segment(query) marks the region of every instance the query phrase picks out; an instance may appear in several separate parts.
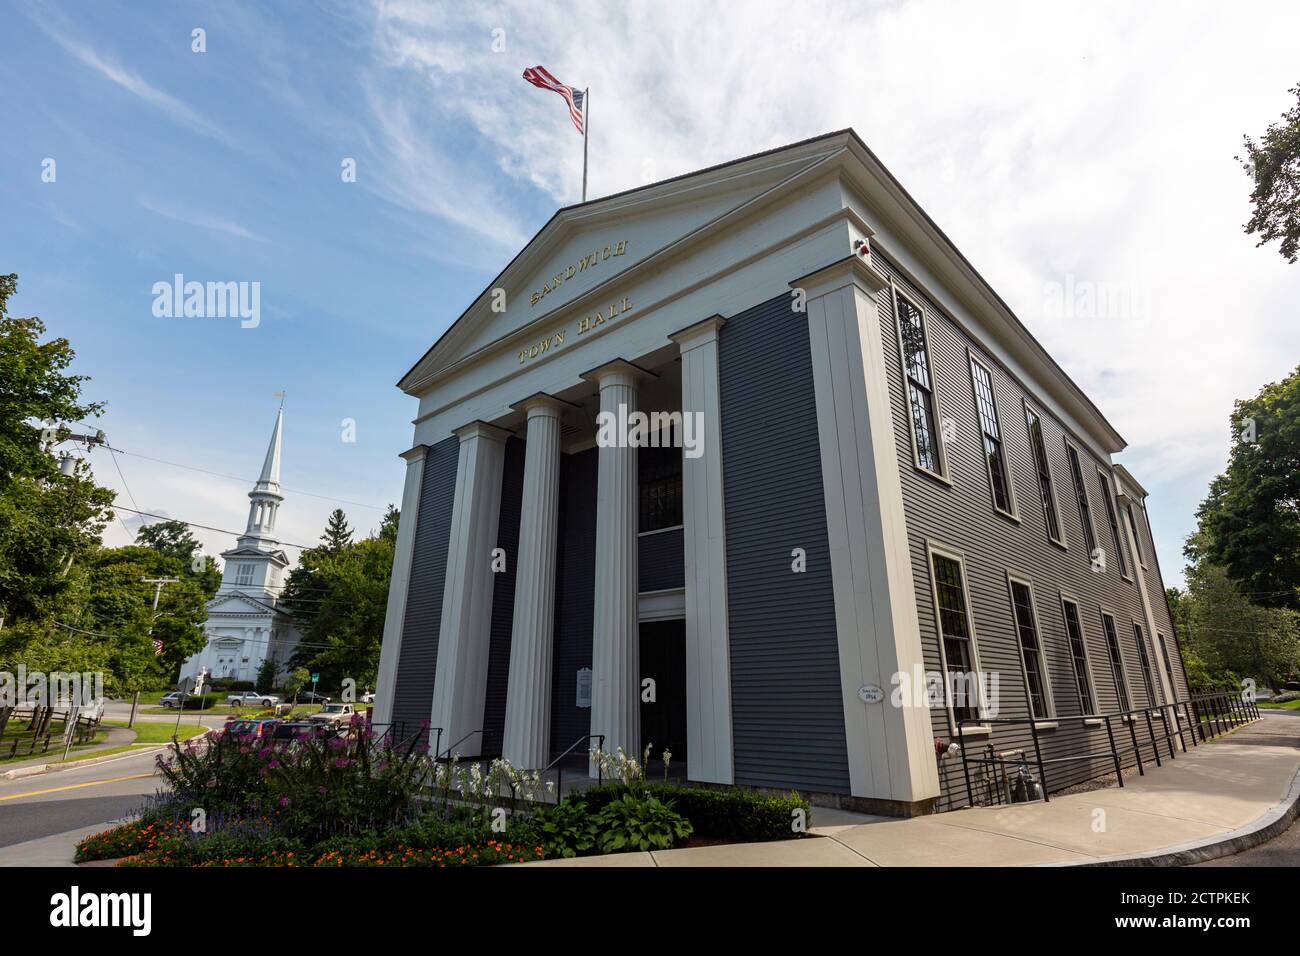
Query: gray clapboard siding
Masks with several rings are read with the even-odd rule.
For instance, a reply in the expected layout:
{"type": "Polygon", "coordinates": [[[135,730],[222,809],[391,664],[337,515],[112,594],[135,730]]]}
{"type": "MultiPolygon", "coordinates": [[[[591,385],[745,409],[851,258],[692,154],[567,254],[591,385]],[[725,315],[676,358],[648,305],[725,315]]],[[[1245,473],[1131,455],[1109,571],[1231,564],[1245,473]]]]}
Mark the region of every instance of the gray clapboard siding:
{"type": "MultiPolygon", "coordinates": [[[[593,641],[596,520],[596,509],[591,497],[597,485],[598,449],[593,448],[576,454],[561,456],[561,484],[557,550],[557,573],[552,680],[551,741],[553,756],[567,749],[577,738],[590,732],[590,708],[576,707],[577,669],[591,666],[593,641]]],[[[581,754],[585,747],[574,752],[581,754]]]]}
{"type": "Polygon", "coordinates": [[[638,585],[641,593],[685,587],[684,552],[684,534],[681,527],[640,537],[638,541],[638,585]]]}
{"type": "Polygon", "coordinates": [[[496,573],[493,591],[493,601],[489,643],[489,659],[483,723],[483,754],[496,756],[501,752],[504,728],[515,589],[515,566],[517,559],[522,497],[525,442],[518,438],[507,438],[504,457],[497,546],[504,551],[506,558],[505,571],[496,573]]]}
{"type": "Polygon", "coordinates": [[[791,311],[789,296],[781,296],[728,319],[719,336],[719,362],[735,776],[736,784],[848,793],[849,779],[841,695],[836,627],[807,317],[791,311]],[[807,572],[793,573],[791,551],[798,546],[807,552],[807,572]]]}
{"type": "Polygon", "coordinates": [[[458,459],[458,437],[451,436],[428,448],[426,454],[393,703],[392,721],[402,724],[405,734],[411,734],[430,720],[458,459]]]}
{"type": "MultiPolygon", "coordinates": [[[[932,540],[964,553],[970,592],[967,597],[976,632],[980,666],[1000,674],[1000,717],[1024,717],[1030,713],[1007,581],[1008,569],[1033,582],[1041,642],[1057,715],[1080,714],[1060,597],[1062,588],[1077,599],[1099,709],[1118,708],[1099,612],[1103,605],[1115,615],[1130,691],[1136,703],[1145,700],[1131,622],[1143,620],[1138,589],[1113,567],[1101,574],[1091,571],[1065,453],[1067,429],[1005,368],[983,351],[892,264],[887,250],[873,242],[872,263],[925,308],[932,371],[940,418],[953,419],[956,439],[946,444],[950,487],[918,471],[913,463],[908,406],[903,390],[896,320],[888,289],[879,293],[878,302],[925,662],[927,669],[941,669],[926,541],[932,540]],[[968,346],[991,372],[1008,468],[1019,509],[1019,523],[993,511],[969,369],[968,346]],[[1039,413],[1059,503],[1059,521],[1069,547],[1063,549],[1048,540],[1022,401],[1027,397],[1039,413]]],[[[1089,740],[1104,744],[1105,730],[1085,729],[1076,722],[1043,734],[1044,757],[1087,750],[1089,740]]],[[[1110,537],[1095,468],[1103,462],[1071,435],[1079,453],[1098,541],[1105,547],[1110,537]]],[[[965,800],[959,759],[941,762],[941,807],[965,800]]],[[[1083,763],[1051,768],[1048,784],[1054,790],[1095,774],[1100,767],[1083,763]]],[[[1032,745],[1027,724],[1012,730],[999,729],[991,739],[998,751],[1032,745]]],[[[945,710],[932,710],[933,734],[946,740],[951,735],[945,710]]],[[[1149,578],[1153,597],[1164,591],[1157,574],[1149,578]]]]}

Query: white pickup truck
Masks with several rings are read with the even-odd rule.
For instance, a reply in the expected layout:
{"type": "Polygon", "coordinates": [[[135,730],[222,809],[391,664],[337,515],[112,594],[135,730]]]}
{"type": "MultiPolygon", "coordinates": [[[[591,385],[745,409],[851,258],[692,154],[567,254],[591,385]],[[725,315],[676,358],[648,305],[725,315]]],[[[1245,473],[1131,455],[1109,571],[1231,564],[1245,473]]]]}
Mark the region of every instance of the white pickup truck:
{"type": "Polygon", "coordinates": [[[236,706],[260,705],[264,707],[271,707],[278,703],[280,699],[278,696],[262,693],[247,691],[228,695],[226,701],[227,705],[236,706]]]}

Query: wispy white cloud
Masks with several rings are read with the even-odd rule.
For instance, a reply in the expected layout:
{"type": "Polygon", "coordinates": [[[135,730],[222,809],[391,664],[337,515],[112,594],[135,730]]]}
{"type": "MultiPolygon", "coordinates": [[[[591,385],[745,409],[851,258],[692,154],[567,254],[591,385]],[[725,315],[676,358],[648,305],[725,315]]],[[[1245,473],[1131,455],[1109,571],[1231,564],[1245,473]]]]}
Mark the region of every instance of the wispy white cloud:
{"type": "Polygon", "coordinates": [[[238,223],[232,220],[179,208],[172,205],[148,198],[141,198],[137,201],[143,208],[169,219],[202,228],[220,232],[240,238],[258,242],[269,242],[266,237],[254,233],[238,223]]]}
{"type": "Polygon", "coordinates": [[[122,65],[113,58],[66,34],[46,25],[45,30],[61,47],[76,59],[113,83],[200,133],[228,144],[231,142],[226,133],[186,103],[150,83],[137,73],[122,65]]]}

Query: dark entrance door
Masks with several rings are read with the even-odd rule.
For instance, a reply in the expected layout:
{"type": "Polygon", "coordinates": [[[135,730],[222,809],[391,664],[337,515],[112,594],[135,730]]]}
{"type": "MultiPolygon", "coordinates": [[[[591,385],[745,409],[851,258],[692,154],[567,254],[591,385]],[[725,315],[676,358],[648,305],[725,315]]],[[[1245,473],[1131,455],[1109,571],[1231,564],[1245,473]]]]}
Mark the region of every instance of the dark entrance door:
{"type": "Polygon", "coordinates": [[[640,696],[641,746],[643,752],[646,744],[653,744],[652,761],[657,767],[664,750],[671,751],[673,767],[685,767],[687,737],[686,730],[686,676],[685,621],[675,620],[642,623],[639,629],[640,661],[640,696]],[[654,681],[654,701],[647,701],[644,682],[648,677],[654,681]]]}

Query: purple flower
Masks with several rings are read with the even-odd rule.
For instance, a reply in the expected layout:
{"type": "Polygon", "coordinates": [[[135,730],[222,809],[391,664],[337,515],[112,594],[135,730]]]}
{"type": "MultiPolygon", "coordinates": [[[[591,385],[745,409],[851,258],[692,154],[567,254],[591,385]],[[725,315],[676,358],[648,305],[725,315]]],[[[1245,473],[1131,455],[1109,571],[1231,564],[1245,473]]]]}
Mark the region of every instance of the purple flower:
{"type": "Polygon", "coordinates": [[[326,787],[322,786],[318,788],[320,796],[327,796],[328,790],[326,787]]]}
{"type": "Polygon", "coordinates": [[[340,757],[333,762],[336,769],[345,769],[352,761],[347,758],[340,757]]]}
{"type": "Polygon", "coordinates": [[[278,802],[279,807],[284,808],[290,805],[290,798],[286,795],[283,796],[281,796],[278,802]]]}

